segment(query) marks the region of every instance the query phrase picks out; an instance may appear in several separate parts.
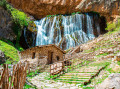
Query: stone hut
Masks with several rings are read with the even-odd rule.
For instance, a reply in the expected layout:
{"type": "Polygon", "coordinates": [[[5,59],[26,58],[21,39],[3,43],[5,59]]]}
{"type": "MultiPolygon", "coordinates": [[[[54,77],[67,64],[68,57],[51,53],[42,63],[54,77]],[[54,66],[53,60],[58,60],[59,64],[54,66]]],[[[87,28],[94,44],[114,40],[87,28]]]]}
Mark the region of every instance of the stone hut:
{"type": "Polygon", "coordinates": [[[47,64],[51,64],[55,62],[64,60],[64,57],[65,51],[64,51],[55,45],[51,44],[49,45],[38,46],[31,48],[30,48],[24,51],[20,52],[21,58],[21,60],[35,60],[40,59],[44,57],[47,57],[47,64]]]}

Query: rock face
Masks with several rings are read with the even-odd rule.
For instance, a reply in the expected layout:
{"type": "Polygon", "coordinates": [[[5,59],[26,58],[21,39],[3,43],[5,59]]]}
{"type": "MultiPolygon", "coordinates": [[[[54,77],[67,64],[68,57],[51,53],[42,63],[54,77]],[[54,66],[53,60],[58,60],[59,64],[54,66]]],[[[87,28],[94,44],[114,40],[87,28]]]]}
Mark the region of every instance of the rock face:
{"type": "Polygon", "coordinates": [[[24,49],[27,49],[35,46],[36,34],[35,32],[32,32],[27,29],[24,29],[22,32],[19,43],[24,49]]]}
{"type": "Polygon", "coordinates": [[[0,8],[0,38],[3,38],[11,40],[12,41],[13,39],[14,41],[15,35],[12,29],[12,20],[10,15],[6,10],[1,7],[0,8]]]}
{"type": "Polygon", "coordinates": [[[0,64],[4,63],[5,61],[5,57],[4,53],[0,50],[0,64]]]}
{"type": "Polygon", "coordinates": [[[111,74],[108,78],[104,80],[105,81],[94,88],[96,89],[120,89],[120,73],[115,73],[117,74],[111,74]]]}
{"type": "Polygon", "coordinates": [[[106,16],[108,20],[109,20],[113,19],[110,17],[113,15],[118,15],[120,11],[120,1],[118,0],[6,0],[10,3],[15,7],[18,9],[21,9],[25,12],[29,14],[34,16],[35,18],[39,19],[45,17],[47,15],[64,14],[69,14],[75,12],[91,12],[91,11],[100,13],[102,16],[106,16]]]}

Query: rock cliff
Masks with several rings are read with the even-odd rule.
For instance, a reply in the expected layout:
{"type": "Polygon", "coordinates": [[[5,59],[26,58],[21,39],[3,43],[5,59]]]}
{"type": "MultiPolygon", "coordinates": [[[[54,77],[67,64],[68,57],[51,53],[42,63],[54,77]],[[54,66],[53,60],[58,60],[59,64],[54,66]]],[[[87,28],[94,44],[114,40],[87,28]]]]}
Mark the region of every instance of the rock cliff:
{"type": "Polygon", "coordinates": [[[37,19],[39,19],[46,16],[47,15],[64,14],[69,14],[75,12],[91,12],[91,11],[100,13],[103,16],[107,17],[107,20],[111,21],[111,16],[114,15],[118,15],[120,12],[120,1],[118,0],[6,0],[10,3],[15,7],[18,9],[21,9],[25,12],[33,16],[37,19]]]}
{"type": "Polygon", "coordinates": [[[13,31],[12,28],[12,23],[13,25],[12,20],[12,19],[9,13],[7,12],[9,11],[7,11],[1,7],[0,8],[0,38],[3,38],[8,39],[12,41],[13,41],[16,36],[13,31]]]}

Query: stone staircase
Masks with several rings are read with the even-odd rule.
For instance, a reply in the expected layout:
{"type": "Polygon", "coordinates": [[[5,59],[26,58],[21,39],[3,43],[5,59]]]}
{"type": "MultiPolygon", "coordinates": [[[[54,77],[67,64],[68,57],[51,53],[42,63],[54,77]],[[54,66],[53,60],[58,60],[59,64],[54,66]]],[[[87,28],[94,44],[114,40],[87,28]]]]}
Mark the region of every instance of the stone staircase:
{"type": "Polygon", "coordinates": [[[81,67],[72,71],[68,73],[66,73],[62,76],[61,76],[55,80],[58,80],[56,81],[62,82],[74,84],[80,84],[81,83],[87,85],[85,84],[90,83],[91,79],[92,79],[99,74],[99,72],[103,69],[105,69],[103,68],[107,65],[105,63],[101,65],[100,66],[101,62],[100,63],[98,62],[94,62],[92,63],[91,63],[86,66],[81,67]]]}

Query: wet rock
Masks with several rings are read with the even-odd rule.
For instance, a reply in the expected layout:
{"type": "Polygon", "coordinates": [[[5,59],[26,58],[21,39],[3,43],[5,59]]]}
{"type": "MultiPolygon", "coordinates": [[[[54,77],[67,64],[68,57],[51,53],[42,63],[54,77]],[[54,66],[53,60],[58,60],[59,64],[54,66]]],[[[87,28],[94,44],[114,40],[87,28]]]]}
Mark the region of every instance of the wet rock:
{"type": "Polygon", "coordinates": [[[95,87],[95,89],[119,89],[120,87],[120,73],[114,73],[112,74],[100,84],[95,87]]]}

